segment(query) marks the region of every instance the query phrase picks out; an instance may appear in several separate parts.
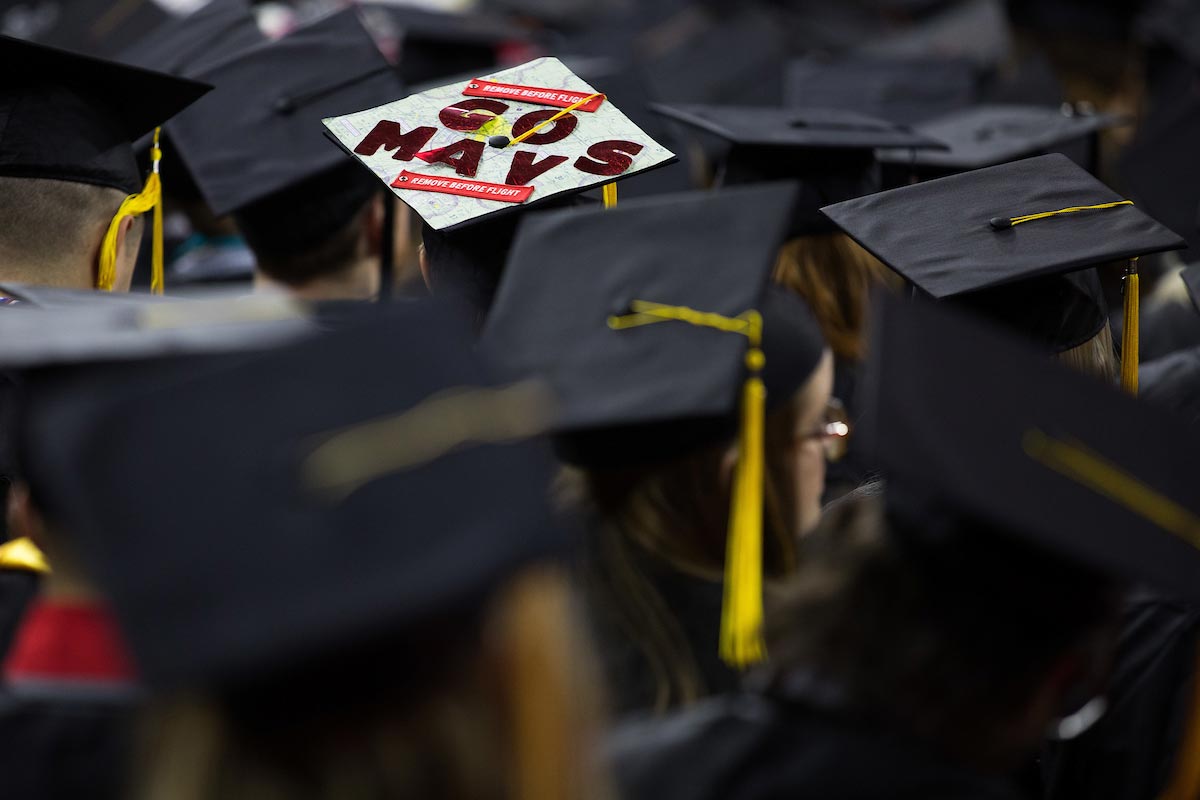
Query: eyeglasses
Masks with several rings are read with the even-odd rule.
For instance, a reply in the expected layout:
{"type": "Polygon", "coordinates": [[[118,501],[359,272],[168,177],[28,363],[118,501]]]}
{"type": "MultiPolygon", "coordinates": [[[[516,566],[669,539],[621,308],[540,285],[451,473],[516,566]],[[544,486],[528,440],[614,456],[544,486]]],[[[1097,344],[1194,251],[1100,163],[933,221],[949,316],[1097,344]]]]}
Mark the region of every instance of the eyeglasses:
{"type": "Polygon", "coordinates": [[[841,460],[846,454],[852,430],[848,414],[841,401],[832,397],[827,403],[824,415],[824,422],[814,431],[801,438],[805,440],[817,440],[821,443],[826,460],[832,463],[841,460]]]}

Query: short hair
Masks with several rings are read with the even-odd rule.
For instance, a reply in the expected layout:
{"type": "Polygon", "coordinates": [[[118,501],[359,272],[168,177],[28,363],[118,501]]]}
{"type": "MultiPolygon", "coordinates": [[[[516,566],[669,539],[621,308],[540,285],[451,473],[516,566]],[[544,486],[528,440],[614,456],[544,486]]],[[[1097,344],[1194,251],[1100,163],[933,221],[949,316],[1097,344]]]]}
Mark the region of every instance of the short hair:
{"type": "Polygon", "coordinates": [[[299,286],[317,278],[338,273],[351,266],[357,255],[360,226],[372,198],[382,191],[378,180],[355,163],[348,162],[235,211],[233,215],[239,229],[256,258],[259,270],[274,280],[290,286],[299,286]]]}
{"type": "Polygon", "coordinates": [[[110,187],[49,179],[0,176],[0,256],[4,259],[2,269],[6,277],[35,282],[41,280],[35,270],[51,269],[77,256],[89,255],[98,245],[125,197],[121,191],[110,187]]]}

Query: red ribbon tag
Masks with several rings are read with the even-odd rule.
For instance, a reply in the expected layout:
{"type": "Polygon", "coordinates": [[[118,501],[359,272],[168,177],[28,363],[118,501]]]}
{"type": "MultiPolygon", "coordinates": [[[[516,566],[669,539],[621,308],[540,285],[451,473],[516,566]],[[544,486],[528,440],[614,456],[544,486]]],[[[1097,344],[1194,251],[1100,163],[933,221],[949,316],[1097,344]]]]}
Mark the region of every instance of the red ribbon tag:
{"type": "Polygon", "coordinates": [[[514,186],[478,181],[432,176],[404,171],[392,182],[391,187],[405,190],[435,192],[478,199],[517,204],[525,203],[534,191],[534,186],[514,186]]]}
{"type": "MultiPolygon", "coordinates": [[[[475,79],[468,83],[463,92],[465,96],[504,99],[559,108],[567,108],[589,97],[595,93],[556,89],[550,89],[501,83],[479,79],[475,79]]],[[[575,110],[587,112],[595,112],[601,107],[606,99],[604,95],[600,95],[575,110]]]]}

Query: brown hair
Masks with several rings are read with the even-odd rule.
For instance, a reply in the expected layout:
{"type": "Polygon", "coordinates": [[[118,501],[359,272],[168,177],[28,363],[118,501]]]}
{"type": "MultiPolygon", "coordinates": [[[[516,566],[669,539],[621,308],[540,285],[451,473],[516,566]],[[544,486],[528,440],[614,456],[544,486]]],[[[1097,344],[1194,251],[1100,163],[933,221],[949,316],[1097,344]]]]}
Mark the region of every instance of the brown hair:
{"type": "MultiPolygon", "coordinates": [[[[653,706],[658,712],[693,701],[713,691],[703,676],[676,609],[669,608],[655,579],[656,572],[680,573],[719,585],[723,575],[730,501],[729,479],[724,473],[728,441],[663,462],[620,469],[567,469],[560,485],[563,499],[597,518],[592,552],[584,567],[584,594],[594,616],[606,617],[633,646],[653,674],[653,706]]],[[[792,401],[768,415],[766,434],[766,478],[764,484],[764,561],[767,577],[780,577],[795,568],[796,518],[792,453],[798,401],[792,401]]]]}
{"type": "Polygon", "coordinates": [[[1012,757],[1024,713],[1056,660],[1107,628],[1116,619],[1117,597],[1109,580],[974,519],[911,514],[918,522],[906,522],[888,509],[883,495],[857,494],[828,508],[819,528],[803,540],[801,567],[776,596],[767,619],[776,685],[797,668],[839,685],[854,710],[933,743],[974,763],[995,765],[1012,757]]]}
{"type": "Polygon", "coordinates": [[[451,651],[427,653],[408,645],[409,657],[429,660],[421,686],[397,685],[392,693],[349,708],[336,706],[291,725],[278,721],[249,725],[238,712],[215,698],[178,698],[153,705],[145,720],[136,797],[154,800],[331,800],[349,797],[377,800],[430,796],[458,800],[604,800],[612,794],[592,755],[601,726],[600,703],[589,650],[570,611],[565,577],[556,571],[535,568],[517,577],[493,599],[476,638],[451,651]]]}
{"type": "Polygon", "coordinates": [[[899,288],[900,279],[880,261],[842,232],[793,238],[780,249],[773,276],[775,281],[801,296],[812,310],[828,343],[836,356],[843,359],[860,360],[865,356],[869,298],[872,289],[881,285],[899,288]]]}

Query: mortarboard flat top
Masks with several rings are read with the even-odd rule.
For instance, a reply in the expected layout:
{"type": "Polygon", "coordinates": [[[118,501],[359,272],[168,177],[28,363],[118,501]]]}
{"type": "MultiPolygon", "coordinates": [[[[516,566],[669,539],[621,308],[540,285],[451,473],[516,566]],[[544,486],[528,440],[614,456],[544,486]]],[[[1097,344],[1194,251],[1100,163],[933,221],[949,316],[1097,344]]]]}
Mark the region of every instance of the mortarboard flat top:
{"type": "Polygon", "coordinates": [[[109,186],[132,194],[140,191],[142,182],[131,144],[201,97],[210,87],[204,84],[7,37],[0,37],[0,67],[7,77],[0,91],[0,176],[42,178],[109,186]]]}
{"type": "Polygon", "coordinates": [[[790,107],[836,108],[867,114],[898,124],[911,125],[971,105],[979,91],[977,67],[966,59],[845,58],[832,61],[810,57],[792,61],[786,70],[785,103],[790,107]]]}
{"type": "Polygon", "coordinates": [[[544,389],[527,384],[496,386],[471,354],[468,334],[446,321],[445,310],[420,305],[373,314],[332,333],[255,356],[206,363],[206,369],[133,384],[119,403],[94,413],[81,432],[56,443],[47,475],[67,497],[81,493],[87,513],[72,521],[73,536],[116,610],[143,679],[155,687],[214,686],[234,688],[344,658],[359,681],[374,673],[353,655],[382,643],[409,643],[385,651],[410,654],[414,633],[478,607],[491,590],[524,565],[559,553],[565,542],[549,520],[544,496],[552,470],[544,448],[522,442],[550,418],[544,389]],[[141,474],[154,463],[154,492],[129,476],[141,474]],[[314,368],[324,377],[314,385],[314,368]]]}
{"type": "MultiPolygon", "coordinates": [[[[804,303],[784,304],[791,315],[769,315],[765,307],[768,280],[791,210],[794,189],[786,184],[775,185],[633,200],[610,210],[554,212],[530,217],[523,222],[482,337],[482,346],[498,363],[518,375],[535,374],[549,381],[561,400],[560,432],[613,429],[665,421],[723,417],[737,407],[747,345],[746,337],[680,322],[653,324],[621,330],[610,327],[610,317],[628,314],[636,301],[678,306],[733,317],[756,308],[764,313],[765,378],[773,400],[784,400],[815,368],[825,345],[804,303]]],[[[623,453],[625,461],[647,453],[623,453]]]]}
{"type": "Polygon", "coordinates": [[[124,50],[116,58],[122,62],[141,67],[181,75],[194,75],[214,65],[232,54],[266,41],[247,0],[211,0],[194,13],[165,22],[131,47],[124,50]]]}
{"type": "Polygon", "coordinates": [[[243,208],[341,165],[345,159],[322,136],[321,117],[375,104],[399,91],[400,83],[351,8],[294,31],[282,39],[242,51],[201,74],[217,87],[213,93],[170,124],[168,131],[214,214],[223,215],[243,208]]]}
{"type": "Polygon", "coordinates": [[[1194,490],[1194,459],[1200,441],[1191,441],[1187,427],[1114,388],[1044,358],[993,331],[943,309],[884,297],[872,327],[871,359],[863,389],[864,411],[858,433],[889,481],[888,494],[913,490],[953,512],[985,521],[1096,569],[1191,600],[1200,600],[1200,496],[1194,490]]]}
{"type": "Polygon", "coordinates": [[[495,74],[444,86],[364,111],[324,120],[332,138],[387,185],[434,229],[441,230],[534,204],[559,195],[580,192],[671,162],[675,156],[644,133],[597,90],[573,74],[557,59],[543,58],[495,74]],[[556,121],[548,121],[581,101],[583,105],[556,121]]]}
{"type": "Polygon", "coordinates": [[[651,107],[658,113],[727,140],[741,147],[819,150],[870,150],[887,147],[919,148],[944,148],[936,139],[894,123],[843,109],[809,108],[784,109],[748,107],[699,105],[674,106],[655,103],[651,107]]]}
{"type": "Polygon", "coordinates": [[[866,249],[929,295],[942,299],[1026,279],[1069,273],[1107,262],[1176,249],[1185,245],[1182,239],[1060,154],[1052,154],[907,186],[829,206],[821,210],[866,249]],[[1009,220],[1026,215],[1123,202],[1112,207],[1061,214],[997,229],[991,220],[1009,220]]]}
{"type": "Polygon", "coordinates": [[[1035,106],[1007,105],[983,105],[952,112],[916,125],[915,132],[946,143],[948,149],[915,153],[907,150],[880,153],[880,160],[889,163],[950,170],[966,170],[997,165],[1028,156],[1038,155],[1099,131],[1124,123],[1119,116],[1105,113],[1095,114],[1064,113],[1061,109],[1035,106]]]}

